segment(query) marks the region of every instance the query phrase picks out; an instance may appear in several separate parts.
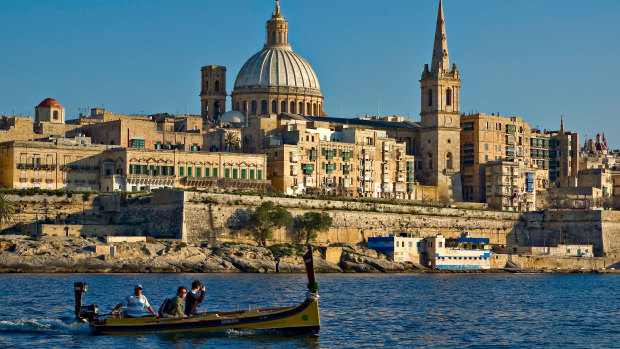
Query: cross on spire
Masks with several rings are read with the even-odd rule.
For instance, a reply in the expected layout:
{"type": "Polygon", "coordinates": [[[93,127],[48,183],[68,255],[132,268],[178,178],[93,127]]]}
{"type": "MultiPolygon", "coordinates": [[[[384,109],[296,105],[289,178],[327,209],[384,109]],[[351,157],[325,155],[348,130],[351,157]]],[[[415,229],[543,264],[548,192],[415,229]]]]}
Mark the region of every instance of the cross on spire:
{"type": "Polygon", "coordinates": [[[280,8],[279,1],[281,0],[276,0],[276,14],[279,14],[280,12],[280,8]]]}
{"type": "Polygon", "coordinates": [[[431,71],[438,71],[439,69],[446,70],[450,71],[450,66],[448,52],[447,40],[444,17],[442,0],[440,0],[439,5],[436,27],[432,60],[431,67],[431,71]]]}

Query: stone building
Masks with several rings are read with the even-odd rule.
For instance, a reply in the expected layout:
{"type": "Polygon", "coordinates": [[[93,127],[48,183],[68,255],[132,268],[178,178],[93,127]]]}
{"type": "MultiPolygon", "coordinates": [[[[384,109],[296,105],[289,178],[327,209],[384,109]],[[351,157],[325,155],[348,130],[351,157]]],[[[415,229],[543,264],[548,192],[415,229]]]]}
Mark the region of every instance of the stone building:
{"type": "Polygon", "coordinates": [[[489,207],[501,210],[510,211],[536,211],[535,169],[527,166],[521,161],[516,159],[511,161],[505,160],[492,161],[487,163],[485,167],[486,176],[486,201],[489,207]]]}
{"type": "Polygon", "coordinates": [[[551,148],[550,155],[550,159],[549,174],[551,185],[557,187],[576,187],[579,165],[579,156],[580,150],[578,133],[565,131],[563,119],[559,131],[547,131],[546,133],[550,135],[550,144],[551,148]]]}
{"type": "Polygon", "coordinates": [[[149,191],[160,188],[236,189],[256,190],[265,191],[270,188],[270,183],[266,178],[267,163],[265,154],[251,154],[208,152],[193,152],[178,150],[165,150],[122,148],[116,148],[104,152],[101,170],[101,187],[103,191],[149,191]]]}
{"type": "Polygon", "coordinates": [[[335,130],[330,128],[309,127],[304,123],[294,123],[285,126],[280,138],[273,146],[266,148],[268,156],[269,176],[275,189],[280,192],[288,194],[313,194],[392,199],[413,199],[417,190],[415,180],[414,156],[406,155],[405,144],[387,136],[386,131],[351,127],[342,127],[335,130]]]}
{"type": "Polygon", "coordinates": [[[24,140],[31,140],[37,137],[34,132],[34,124],[32,119],[28,117],[18,116],[2,116],[0,119],[0,142],[24,140]]]}
{"type": "Polygon", "coordinates": [[[198,151],[203,148],[202,119],[198,116],[155,116],[154,120],[142,117],[123,117],[115,120],[82,125],[82,130],[84,134],[92,138],[93,143],[100,144],[115,145],[123,147],[143,149],[176,149],[192,151],[198,151]]]}
{"type": "Polygon", "coordinates": [[[61,124],[65,124],[65,109],[59,102],[52,98],[45,98],[39,105],[35,107],[35,122],[38,123],[43,122],[47,122],[61,124]]]}
{"type": "Polygon", "coordinates": [[[485,192],[486,185],[485,172],[484,168],[486,163],[507,159],[514,159],[526,165],[534,165],[530,157],[531,127],[519,117],[505,117],[497,115],[474,114],[462,116],[461,121],[462,128],[460,140],[461,144],[461,171],[464,201],[485,202],[487,196],[485,192]]]}
{"type": "Polygon", "coordinates": [[[15,141],[0,143],[0,158],[4,159],[0,163],[0,176],[2,187],[19,189],[36,188],[53,190],[57,189],[78,190],[99,190],[99,164],[102,158],[102,152],[110,146],[92,145],[89,138],[83,137],[72,139],[52,139],[48,141],[15,141]]]}

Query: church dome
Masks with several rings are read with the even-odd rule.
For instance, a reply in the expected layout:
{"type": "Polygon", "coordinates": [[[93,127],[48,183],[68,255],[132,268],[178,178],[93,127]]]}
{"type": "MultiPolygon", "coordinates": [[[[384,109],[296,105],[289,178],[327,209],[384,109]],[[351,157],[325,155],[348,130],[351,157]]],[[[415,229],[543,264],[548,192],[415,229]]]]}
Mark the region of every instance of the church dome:
{"type": "Polygon", "coordinates": [[[308,89],[320,93],[320,88],[317,76],[312,68],[304,58],[292,51],[291,46],[267,46],[251,57],[240,70],[234,85],[235,90],[236,89],[274,87],[294,87],[308,89]]]}
{"type": "Polygon", "coordinates": [[[41,102],[37,107],[47,107],[62,108],[62,106],[58,101],[53,98],[47,98],[41,102]]]}
{"type": "Polygon", "coordinates": [[[220,120],[221,122],[226,123],[241,123],[245,122],[245,116],[242,112],[234,110],[232,110],[223,114],[220,120]]]}

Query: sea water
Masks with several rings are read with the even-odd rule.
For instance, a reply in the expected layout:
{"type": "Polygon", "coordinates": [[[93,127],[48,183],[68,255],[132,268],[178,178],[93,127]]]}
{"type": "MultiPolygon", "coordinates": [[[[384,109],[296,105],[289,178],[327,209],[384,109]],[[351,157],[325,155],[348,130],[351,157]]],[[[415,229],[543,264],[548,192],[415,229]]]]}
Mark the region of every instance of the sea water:
{"type": "Polygon", "coordinates": [[[319,274],[321,329],[319,335],[295,336],[289,337],[245,331],[227,331],[210,334],[159,334],[108,336],[91,334],[88,324],[75,324],[73,282],[84,281],[91,287],[84,297],[84,304],[97,303],[101,312],[108,312],[125,297],[131,295],[135,284],[142,284],[145,295],[156,310],[165,298],[174,296],[179,285],[188,286],[196,279],[206,285],[207,297],[199,311],[227,311],[240,309],[297,305],[305,299],[306,278],[301,274],[4,274],[0,276],[0,347],[23,348],[151,348],[156,347],[197,348],[224,347],[247,348],[422,348],[490,347],[523,348],[537,347],[556,348],[567,347],[620,348],[620,275],[576,274],[319,274]]]}

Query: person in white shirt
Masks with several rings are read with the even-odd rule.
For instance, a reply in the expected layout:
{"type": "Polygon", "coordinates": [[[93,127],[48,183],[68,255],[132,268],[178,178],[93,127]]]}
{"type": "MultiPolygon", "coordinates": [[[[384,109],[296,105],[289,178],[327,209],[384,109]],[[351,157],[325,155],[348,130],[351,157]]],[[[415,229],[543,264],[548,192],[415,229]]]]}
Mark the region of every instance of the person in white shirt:
{"type": "Polygon", "coordinates": [[[126,317],[141,317],[145,315],[144,311],[147,310],[157,318],[159,318],[158,314],[154,312],[147,299],[142,293],[142,285],[139,284],[134,287],[134,295],[128,297],[116,306],[110,314],[110,315],[114,315],[122,306],[126,306],[126,317]]]}

